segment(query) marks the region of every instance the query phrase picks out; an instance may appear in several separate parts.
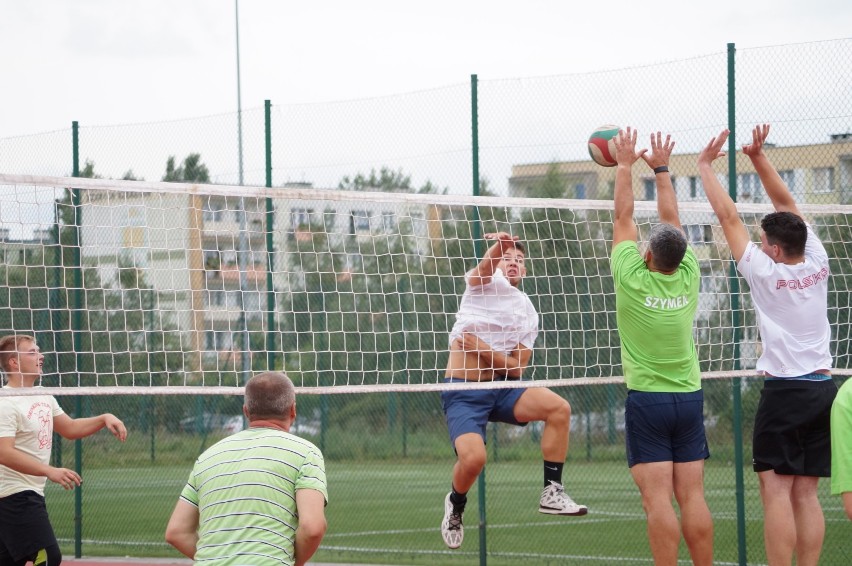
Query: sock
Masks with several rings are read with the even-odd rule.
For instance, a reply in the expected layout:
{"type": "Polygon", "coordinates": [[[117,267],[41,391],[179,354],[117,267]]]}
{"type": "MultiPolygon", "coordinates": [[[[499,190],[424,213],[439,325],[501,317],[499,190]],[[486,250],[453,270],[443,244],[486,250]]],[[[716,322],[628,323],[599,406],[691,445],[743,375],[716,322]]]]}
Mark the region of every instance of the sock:
{"type": "Polygon", "coordinates": [[[450,500],[454,507],[454,511],[459,512],[463,512],[467,501],[466,493],[458,493],[453,485],[450,496],[450,500]]]}
{"type": "Polygon", "coordinates": [[[551,481],[560,484],[562,483],[562,473],[564,465],[564,462],[554,462],[544,461],[544,486],[548,487],[551,481]]]}

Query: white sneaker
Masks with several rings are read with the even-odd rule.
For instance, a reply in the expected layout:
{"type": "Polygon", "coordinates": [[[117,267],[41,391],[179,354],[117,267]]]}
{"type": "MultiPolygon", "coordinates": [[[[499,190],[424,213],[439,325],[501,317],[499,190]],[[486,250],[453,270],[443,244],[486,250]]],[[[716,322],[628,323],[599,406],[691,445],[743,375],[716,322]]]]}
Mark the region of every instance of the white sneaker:
{"type": "Polygon", "coordinates": [[[543,491],[540,500],[539,512],[546,514],[577,516],[586,515],[588,511],[587,506],[575,503],[572,498],[565,493],[564,488],[560,483],[551,481],[549,485],[543,491]]]}
{"type": "Polygon", "coordinates": [[[461,547],[464,536],[464,528],[462,522],[463,513],[455,513],[453,504],[450,499],[451,493],[448,493],[445,499],[445,511],[441,525],[441,532],[444,541],[449,548],[454,549],[461,547]]]}

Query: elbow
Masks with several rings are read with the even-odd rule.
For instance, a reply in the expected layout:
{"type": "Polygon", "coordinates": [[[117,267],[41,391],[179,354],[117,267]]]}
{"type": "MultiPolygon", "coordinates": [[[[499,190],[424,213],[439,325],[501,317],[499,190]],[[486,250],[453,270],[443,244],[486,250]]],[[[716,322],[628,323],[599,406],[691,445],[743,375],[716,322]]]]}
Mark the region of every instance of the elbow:
{"type": "Polygon", "coordinates": [[[327,520],[323,517],[308,521],[300,521],[298,528],[300,536],[297,538],[319,544],[327,531],[327,520]]]}

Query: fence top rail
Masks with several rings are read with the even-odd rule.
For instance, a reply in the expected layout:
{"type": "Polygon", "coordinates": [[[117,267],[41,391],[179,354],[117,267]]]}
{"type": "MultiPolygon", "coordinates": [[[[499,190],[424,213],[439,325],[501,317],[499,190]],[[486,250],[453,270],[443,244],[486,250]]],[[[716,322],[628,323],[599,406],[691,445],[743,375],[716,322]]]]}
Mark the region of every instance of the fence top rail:
{"type": "MultiPolygon", "coordinates": [[[[273,198],[289,200],[304,200],[394,202],[425,205],[502,207],[509,208],[550,208],[575,210],[613,210],[613,200],[554,199],[488,196],[421,194],[357,191],[317,188],[268,187],[240,185],[135,181],[73,177],[61,177],[0,173],[0,185],[30,185],[121,192],[222,196],[237,196],[253,198],[273,198]]],[[[830,204],[810,204],[802,203],[797,206],[801,212],[815,214],[852,214],[852,205],[830,204]]],[[[758,214],[772,211],[772,204],[737,203],[738,212],[758,214]]],[[[681,202],[677,204],[681,211],[713,211],[708,202],[681,202]]],[[[635,200],[635,211],[656,212],[657,206],[655,201],[635,200]]]]}

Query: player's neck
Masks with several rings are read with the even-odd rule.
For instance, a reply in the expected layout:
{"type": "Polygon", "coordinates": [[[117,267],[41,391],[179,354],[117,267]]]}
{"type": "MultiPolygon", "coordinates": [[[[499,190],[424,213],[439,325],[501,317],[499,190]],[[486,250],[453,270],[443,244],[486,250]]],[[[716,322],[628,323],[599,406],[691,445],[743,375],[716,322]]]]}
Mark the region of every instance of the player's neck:
{"type": "Polygon", "coordinates": [[[26,375],[18,373],[7,374],[7,381],[4,387],[16,388],[33,387],[37,379],[38,375],[26,375]]]}
{"type": "Polygon", "coordinates": [[[289,421],[268,419],[259,419],[250,422],[249,424],[250,428],[270,428],[286,432],[289,432],[291,423],[289,421]]]}

